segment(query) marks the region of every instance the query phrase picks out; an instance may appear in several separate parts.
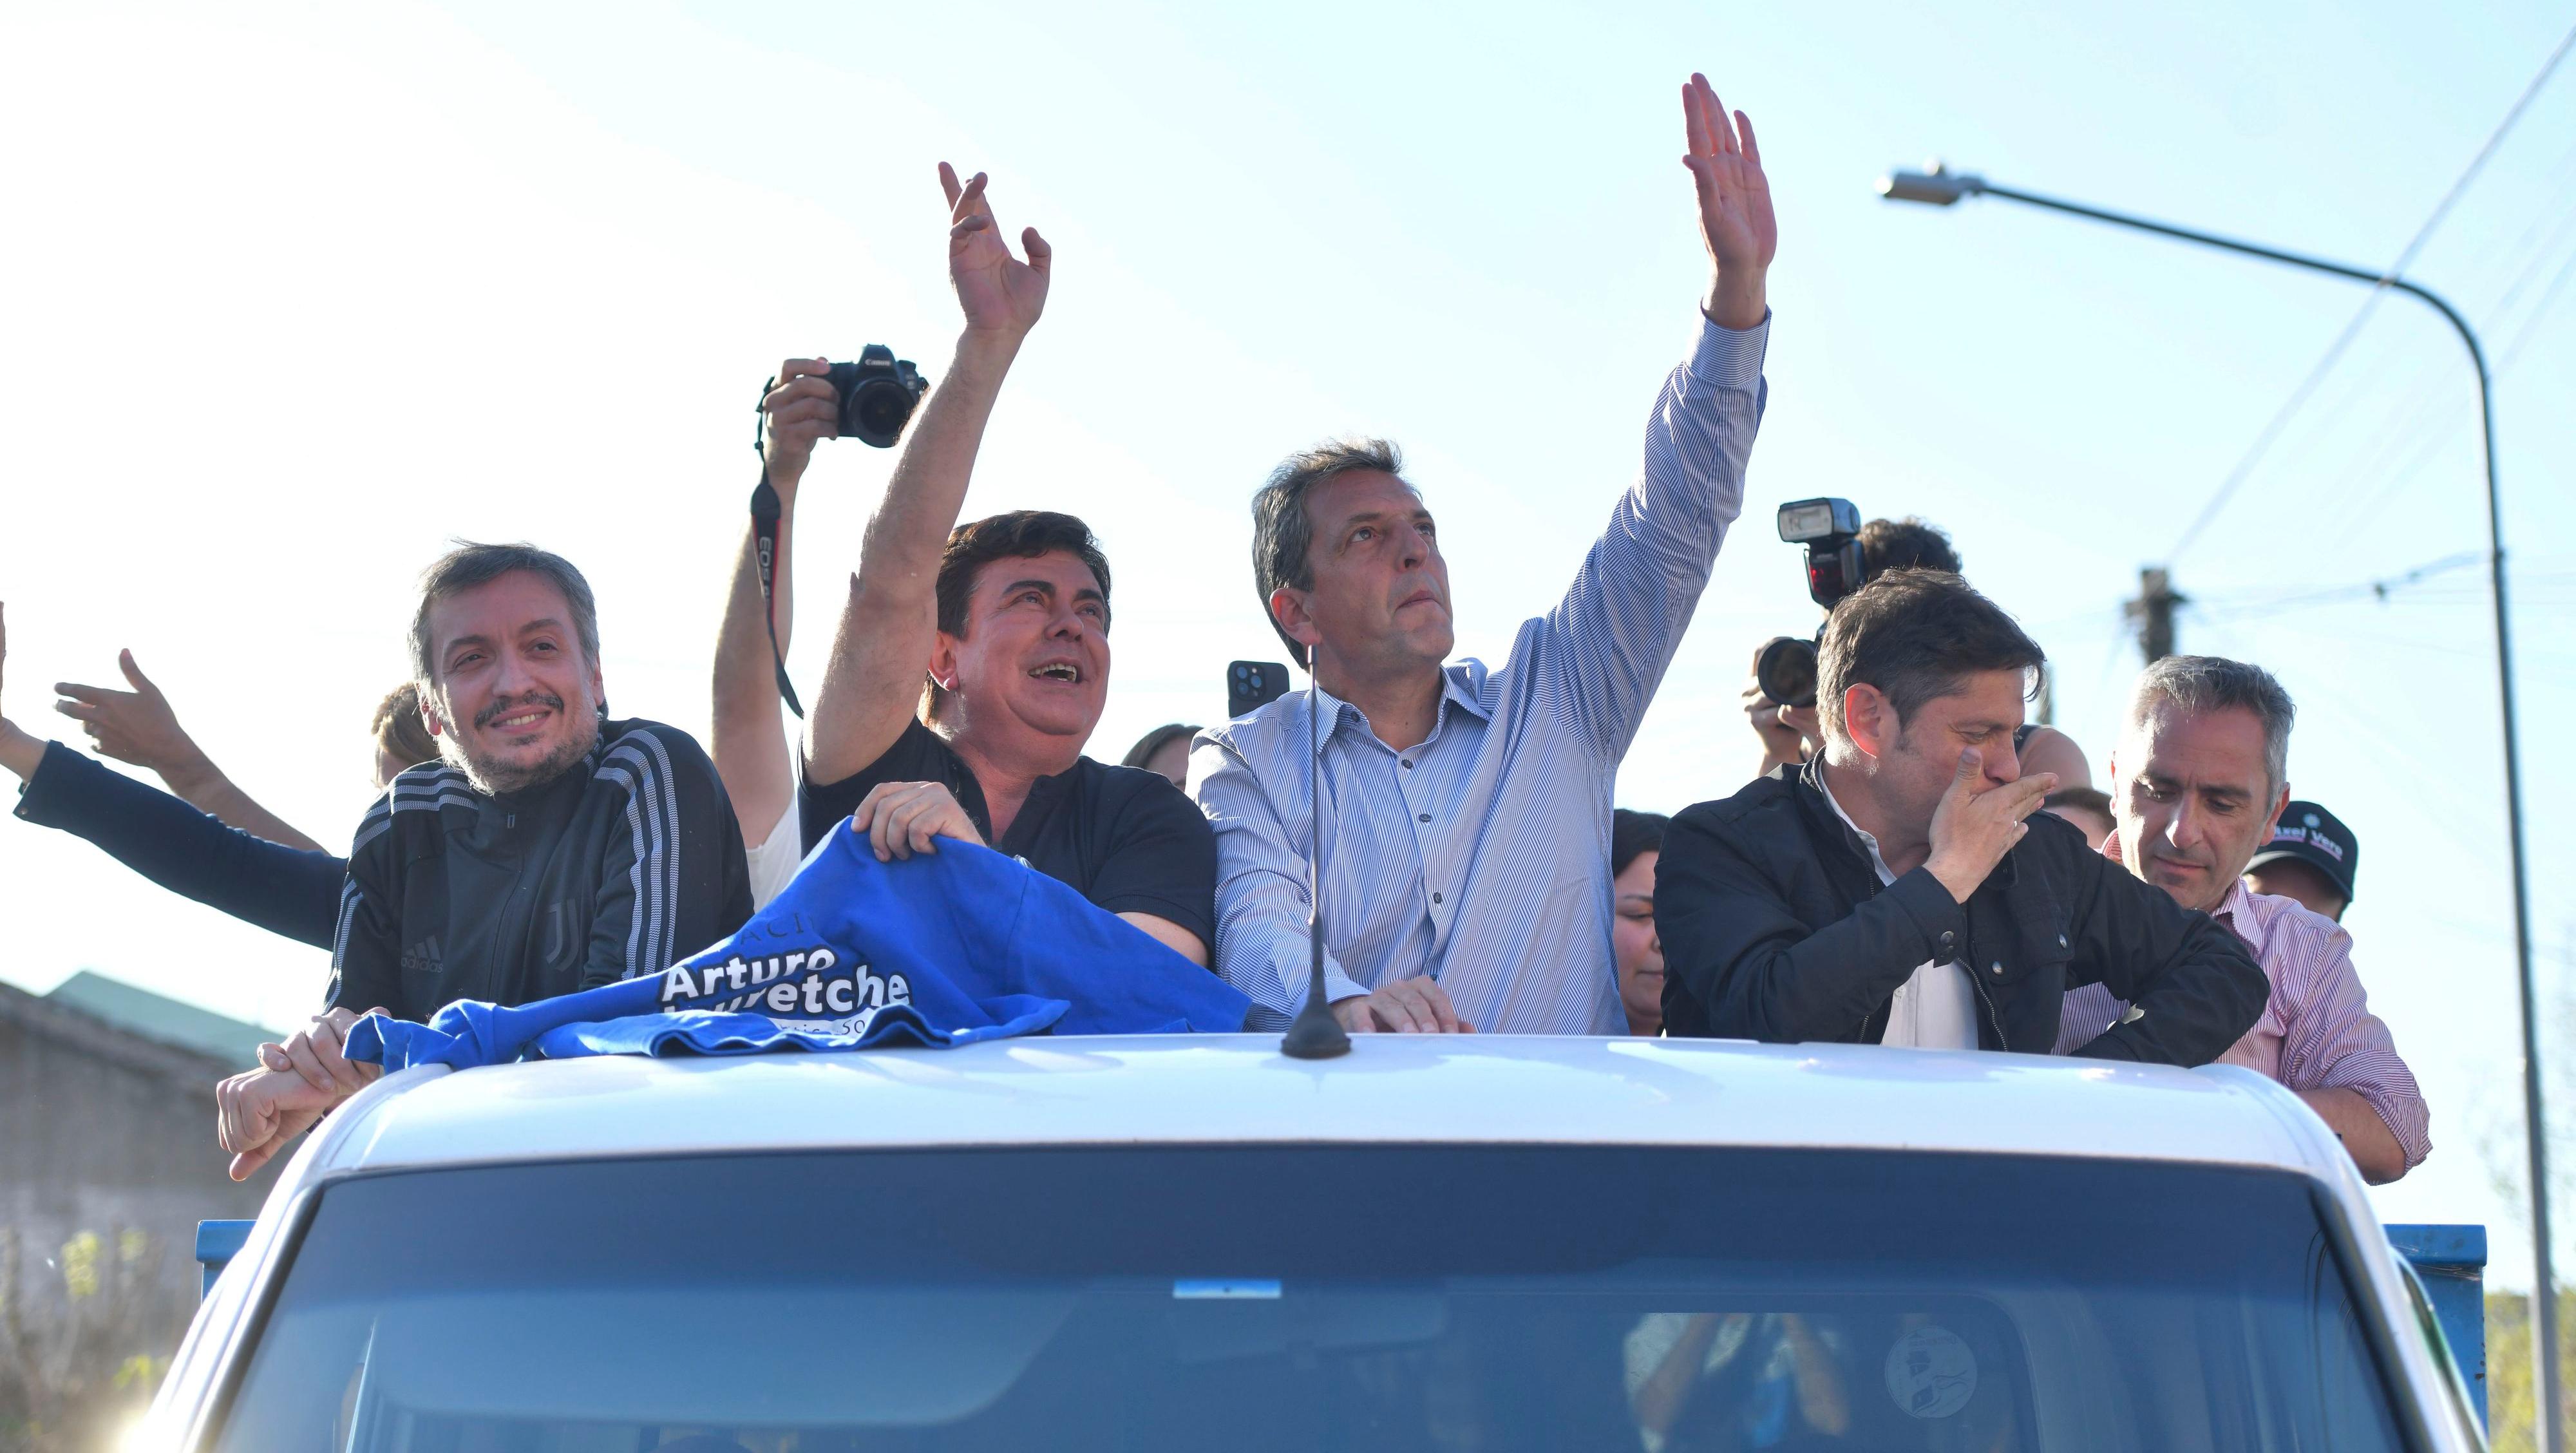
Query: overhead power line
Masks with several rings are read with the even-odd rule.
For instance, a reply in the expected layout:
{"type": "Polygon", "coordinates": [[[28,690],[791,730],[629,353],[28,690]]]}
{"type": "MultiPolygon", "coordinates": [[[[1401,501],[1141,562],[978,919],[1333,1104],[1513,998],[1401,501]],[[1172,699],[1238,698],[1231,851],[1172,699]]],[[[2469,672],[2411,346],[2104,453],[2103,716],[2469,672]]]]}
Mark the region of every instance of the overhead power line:
{"type": "MultiPolygon", "coordinates": [[[[2422,368],[2408,387],[2413,403],[2391,412],[2374,443],[2362,452],[2365,463],[2346,476],[2355,482],[2380,473],[2380,466],[2399,457],[2411,443],[2412,451],[2359,502],[2344,509],[2329,552],[2356,542],[2421,469],[2454,443],[2470,424],[2458,419],[2456,427],[2427,431],[2426,427],[2450,400],[2423,384],[2435,373],[2451,368],[2446,361],[2442,369],[2422,368]]],[[[2522,315],[2510,341],[2491,358],[2492,381],[2499,384],[2510,374],[2576,266],[2576,251],[2571,251],[2532,306],[2522,315]]],[[[2571,201],[2547,240],[2530,258],[2495,302],[2486,324],[2504,324],[2512,304],[2557,252],[2561,241],[2576,237],[2576,175],[2571,175],[2571,201]]]]}
{"type": "MultiPolygon", "coordinates": [[[[2196,598],[2188,614],[2210,623],[2275,616],[2310,608],[2368,599],[2384,605],[2400,599],[2430,603],[2479,599],[2485,587],[2466,583],[2427,585],[2431,581],[2485,564],[2488,557],[2481,549],[2448,555],[2396,573],[2348,584],[2196,598]]],[[[2576,580],[2576,572],[2560,570],[2536,574],[2526,571],[2516,577],[2516,598],[2541,590],[2554,595],[2576,580]]]]}
{"type": "MultiPolygon", "coordinates": [[[[2339,522],[2327,554],[2357,539],[2410,482],[2413,475],[2454,440],[2475,428],[2474,420],[2458,416],[2456,393],[2443,382],[2457,379],[2456,359],[2416,350],[2403,355],[2383,353],[2368,371],[2344,367],[2334,377],[2342,385],[2331,409],[2321,413],[2322,398],[2307,405],[2300,420],[2311,435],[2336,441],[2355,462],[2336,471],[2344,484],[2338,499],[2349,499],[2351,490],[2366,487],[2366,504],[2336,510],[2339,522]],[[2377,421],[2347,429],[2341,421],[2358,412],[2377,421]],[[2388,383],[2401,363],[2410,364],[2404,383],[2388,383]],[[2368,429],[2369,442],[2357,445],[2355,429],[2368,429]],[[2429,427],[2447,414],[2447,426],[2429,427]],[[2389,408],[2392,387],[2399,404],[2389,408]]],[[[2553,181],[2551,197],[2512,245],[2457,263],[2464,278],[2484,280],[2511,270],[2515,277],[2480,312],[2480,327],[2493,331],[2512,325],[2517,342],[2526,342],[2555,297],[2547,291],[2516,319],[2513,306],[2535,278],[2546,274],[2576,236],[2576,145],[2546,172],[2553,181]]],[[[2499,386],[2512,371],[2512,346],[2491,355],[2491,378],[2499,386]]]]}
{"type": "MultiPolygon", "coordinates": [[[[2457,381],[2457,360],[2438,350],[2381,351],[2366,369],[2351,362],[2339,363],[2323,388],[2301,405],[2294,429],[2272,444],[2271,451],[2292,447],[2292,436],[2303,432],[2321,445],[2349,446],[2360,427],[2373,435],[2368,444],[2350,452],[2365,463],[2340,470],[2348,486],[2384,472],[2379,466],[2416,448],[2436,416],[2449,416],[2452,427],[2432,432],[2448,435],[2473,427],[2472,421],[2458,416],[2456,392],[2444,384],[2457,381]],[[2396,397],[2412,401],[2389,409],[2390,379],[2403,368],[2409,379],[2396,387],[2396,397]],[[2376,420],[2347,427],[2346,419],[2376,420]]],[[[2510,285],[2483,308],[2473,308],[2485,329],[2501,328],[2535,271],[2544,276],[2576,231],[2576,145],[2542,173],[2549,179],[2548,195],[2520,236],[2502,247],[2490,247],[2451,261],[2463,282],[2473,284],[2509,273],[2517,274],[2510,285]]],[[[2357,537],[2367,516],[2346,515],[2341,532],[2346,540],[2357,537]]],[[[2499,385],[2510,370],[2499,357],[2492,371],[2499,385]]],[[[2396,493],[2373,485],[2374,495],[2396,493]]]]}
{"type": "Polygon", "coordinates": [[[2499,359],[2499,372],[2510,366],[2519,356],[2536,331],[2539,324],[2572,276],[2576,276],[2576,254],[2571,254],[2545,289],[2520,331],[2508,344],[2499,359]]]}
{"type": "Polygon", "coordinates": [[[2202,603],[2214,619],[2260,614],[2267,615],[2304,607],[2364,598],[2387,599],[2392,592],[2445,573],[2486,563],[2484,551],[2470,551],[2449,555],[2396,574],[2341,586],[2320,588],[2269,597],[2234,600],[2213,599],[2202,603]]]}
{"type": "Polygon", "coordinates": [[[2168,563],[2180,556],[2212,522],[2268,452],[2292,418],[2324,380],[2384,297],[2388,282],[2402,274],[2517,123],[2576,42],[2576,28],[2571,28],[2395,261],[2326,352],[2263,429],[2166,556],[2168,563]]]}

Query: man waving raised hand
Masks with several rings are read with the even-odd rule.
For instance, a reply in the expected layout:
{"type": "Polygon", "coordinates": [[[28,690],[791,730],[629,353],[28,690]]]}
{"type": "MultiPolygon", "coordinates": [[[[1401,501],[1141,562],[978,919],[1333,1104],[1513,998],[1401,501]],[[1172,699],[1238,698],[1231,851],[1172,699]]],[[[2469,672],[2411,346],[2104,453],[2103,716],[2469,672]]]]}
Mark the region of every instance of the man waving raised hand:
{"type": "Polygon", "coordinates": [[[1433,518],[1391,443],[1335,440],[1283,460],[1254,499],[1254,577],[1279,635],[1320,686],[1321,782],[1304,694],[1292,694],[1198,739],[1191,765],[1192,790],[1218,833],[1218,968],[1255,1002],[1255,1024],[1283,1023],[1302,1005],[1308,980],[1306,849],[1321,856],[1329,996],[1346,1029],[1616,1033],[1625,1025],[1611,955],[1609,830],[1615,774],[1705,587],[1726,528],[1740,511],[1744,470],[1763,409],[1767,274],[1778,233],[1749,119],[1727,113],[1703,76],[1683,87],[1687,152],[1710,269],[1687,358],[1667,376],[1650,412],[1642,464],[1569,589],[1546,613],[1523,624],[1503,665],[1447,660],[1454,643],[1449,577],[1433,518]]]}
{"type": "Polygon", "coordinates": [[[1213,844],[1207,824],[1166,778],[1140,770],[1099,764],[1081,753],[1102,712],[1109,673],[1110,568],[1085,524],[1068,514],[1024,510],[955,525],[1003,380],[1047,302],[1053,251],[1033,227],[1020,235],[1026,259],[1013,256],[988,203],[983,173],[963,181],[943,162],[939,172],[950,206],[949,275],[966,322],[949,365],[911,422],[881,502],[868,526],[807,736],[799,815],[808,848],[848,819],[883,859],[935,851],[938,837],[963,838],[1020,858],[1202,965],[1212,940],[1213,844]]]}

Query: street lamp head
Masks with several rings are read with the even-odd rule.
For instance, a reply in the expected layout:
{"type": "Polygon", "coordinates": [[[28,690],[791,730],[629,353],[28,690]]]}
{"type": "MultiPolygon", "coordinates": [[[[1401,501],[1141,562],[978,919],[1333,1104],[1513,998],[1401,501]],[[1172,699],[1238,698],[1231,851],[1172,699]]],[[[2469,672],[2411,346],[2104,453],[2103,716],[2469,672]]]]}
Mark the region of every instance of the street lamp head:
{"type": "Polygon", "coordinates": [[[1983,178],[1975,174],[1951,173],[1941,161],[1929,162],[1925,171],[1893,171],[1876,184],[1880,195],[1888,200],[1950,206],[1967,196],[1980,194],[1986,189],[1983,178]]]}

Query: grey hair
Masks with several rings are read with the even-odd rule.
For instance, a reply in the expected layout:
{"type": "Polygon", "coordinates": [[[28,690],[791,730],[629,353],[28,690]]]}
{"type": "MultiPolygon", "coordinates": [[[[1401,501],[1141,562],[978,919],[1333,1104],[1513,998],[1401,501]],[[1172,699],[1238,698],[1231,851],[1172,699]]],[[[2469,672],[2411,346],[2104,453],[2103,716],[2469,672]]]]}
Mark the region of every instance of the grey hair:
{"type": "Polygon", "coordinates": [[[2138,679],[2128,716],[2131,727],[2145,723],[2151,713],[2168,709],[2197,714],[2237,708],[2251,712],[2261,723],[2265,737],[2265,759],[2271,793],[2276,797],[2287,783],[2286,759],[2296,708],[2289,694],[2269,672],[2253,664],[2209,656],[2167,656],[2147,666],[2138,679]]]}
{"type": "Polygon", "coordinates": [[[1280,588],[1310,589],[1313,581],[1310,554],[1313,530],[1304,502],[1313,489],[1346,472],[1358,470],[1381,472],[1402,479],[1401,449],[1387,439],[1363,437],[1331,440],[1291,455],[1276,466],[1251,502],[1254,521],[1253,563],[1256,585],[1266,616],[1299,667],[1308,665],[1305,647],[1290,637],[1270,610],[1270,597],[1280,588]]]}
{"type": "Polygon", "coordinates": [[[487,544],[461,541],[422,572],[419,585],[419,600],[409,632],[409,648],[414,679],[425,687],[435,681],[429,618],[432,606],[439,600],[476,587],[510,573],[524,571],[541,576],[557,587],[569,603],[574,630],[587,663],[595,666],[600,660],[595,598],[583,574],[565,558],[525,543],[487,544]]]}

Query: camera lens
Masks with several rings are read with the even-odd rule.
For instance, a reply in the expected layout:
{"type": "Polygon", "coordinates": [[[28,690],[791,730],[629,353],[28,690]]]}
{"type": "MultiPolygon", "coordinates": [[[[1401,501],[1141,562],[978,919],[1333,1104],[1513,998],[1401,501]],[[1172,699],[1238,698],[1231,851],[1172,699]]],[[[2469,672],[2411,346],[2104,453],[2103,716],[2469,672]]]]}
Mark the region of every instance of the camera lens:
{"type": "Polygon", "coordinates": [[[887,448],[896,442],[913,409],[914,398],[907,390],[892,382],[870,381],[859,386],[850,403],[851,433],[872,447],[887,448]]]}
{"type": "Polygon", "coordinates": [[[1814,642],[1783,636],[1765,647],[1757,662],[1756,679],[1764,694],[1777,704],[1799,707],[1813,706],[1816,701],[1817,671],[1817,652],[1814,642]]]}

